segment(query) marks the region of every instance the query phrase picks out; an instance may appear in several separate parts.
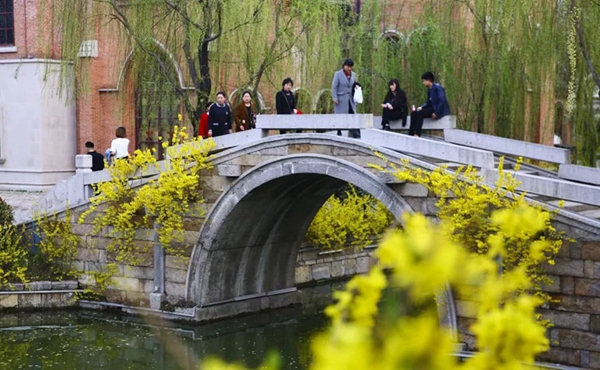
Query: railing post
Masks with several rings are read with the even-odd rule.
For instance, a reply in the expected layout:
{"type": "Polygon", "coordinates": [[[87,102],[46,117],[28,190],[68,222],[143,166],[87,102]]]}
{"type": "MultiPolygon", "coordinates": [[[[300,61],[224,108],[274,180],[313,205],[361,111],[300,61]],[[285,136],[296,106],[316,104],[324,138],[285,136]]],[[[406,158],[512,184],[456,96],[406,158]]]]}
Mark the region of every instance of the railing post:
{"type": "Polygon", "coordinates": [[[160,309],[161,304],[165,299],[165,253],[160,241],[158,230],[160,230],[160,224],[154,222],[153,239],[154,257],[153,261],[154,273],[154,287],[153,291],[150,295],[150,307],[153,309],[160,309]]]}
{"type": "Polygon", "coordinates": [[[84,200],[89,199],[92,194],[92,190],[90,186],[85,184],[84,181],[85,174],[92,173],[91,166],[92,168],[92,156],[85,154],[83,155],[76,155],[75,162],[76,171],[75,172],[75,180],[73,186],[69,190],[69,194],[68,198],[69,204],[75,205],[84,200]]]}

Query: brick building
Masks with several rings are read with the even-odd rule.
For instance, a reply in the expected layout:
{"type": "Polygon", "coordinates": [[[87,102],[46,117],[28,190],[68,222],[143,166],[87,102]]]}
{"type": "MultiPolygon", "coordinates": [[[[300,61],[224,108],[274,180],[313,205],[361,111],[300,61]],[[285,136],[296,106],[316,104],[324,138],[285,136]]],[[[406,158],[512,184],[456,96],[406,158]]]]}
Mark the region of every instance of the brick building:
{"type": "MultiPolygon", "coordinates": [[[[114,46],[114,23],[99,27],[97,39],[84,41],[79,56],[90,74],[85,87],[78,86],[79,94],[73,99],[74,81],[58,77],[59,65],[51,60],[60,58],[60,43],[58,31],[50,27],[44,29],[42,25],[51,22],[42,22],[40,9],[52,0],[0,0],[0,188],[44,189],[71,175],[74,170],[74,154],[84,152],[84,143],[89,140],[94,142],[98,151],[103,152],[110,144],[117,126],[125,126],[132,143],[131,150],[144,145],[144,131],[159,130],[158,126],[173,124],[177,116],[183,109],[177,106],[160,109],[152,114],[154,122],[144,122],[140,110],[140,98],[133,89],[128,71],[132,52],[119,52],[114,46]],[[58,89],[61,83],[66,88],[58,89]]],[[[420,11],[419,0],[382,0],[381,32],[397,32],[408,26],[412,16],[420,11]]],[[[173,69],[182,88],[192,89],[183,65],[173,59],[173,69]]],[[[231,94],[235,88],[235,77],[214,75],[215,84],[231,94]]],[[[261,91],[268,108],[276,91],[261,91]]],[[[347,2],[356,12],[363,6],[363,0],[353,0],[347,2]]],[[[301,86],[300,76],[291,76],[298,81],[297,87],[301,86]]],[[[170,52],[163,47],[164,54],[170,52]]]]}

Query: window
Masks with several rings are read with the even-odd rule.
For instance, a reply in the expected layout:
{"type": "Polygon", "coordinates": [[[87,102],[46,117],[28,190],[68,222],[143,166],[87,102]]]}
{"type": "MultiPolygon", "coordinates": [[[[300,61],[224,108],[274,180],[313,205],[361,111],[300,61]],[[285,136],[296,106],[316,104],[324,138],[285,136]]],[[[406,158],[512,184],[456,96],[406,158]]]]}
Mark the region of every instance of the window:
{"type": "Polygon", "coordinates": [[[0,0],[0,46],[14,46],[14,15],[13,0],[0,0]]]}

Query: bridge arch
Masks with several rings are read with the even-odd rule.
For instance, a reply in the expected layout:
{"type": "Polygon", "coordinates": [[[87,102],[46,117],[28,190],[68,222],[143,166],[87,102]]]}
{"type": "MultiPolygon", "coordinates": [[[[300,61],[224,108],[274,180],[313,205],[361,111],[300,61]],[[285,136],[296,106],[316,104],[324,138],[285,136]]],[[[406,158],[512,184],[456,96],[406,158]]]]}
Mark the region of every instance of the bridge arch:
{"type": "Polygon", "coordinates": [[[237,297],[264,293],[296,286],[294,273],[298,249],[314,216],[328,198],[343,185],[350,183],[364,190],[379,200],[398,218],[403,212],[413,212],[408,203],[389,187],[377,176],[364,168],[343,159],[317,154],[308,153],[284,156],[264,163],[247,172],[234,182],[228,190],[221,195],[207,216],[191,256],[186,285],[186,297],[200,306],[213,303],[228,301],[237,297]]]}

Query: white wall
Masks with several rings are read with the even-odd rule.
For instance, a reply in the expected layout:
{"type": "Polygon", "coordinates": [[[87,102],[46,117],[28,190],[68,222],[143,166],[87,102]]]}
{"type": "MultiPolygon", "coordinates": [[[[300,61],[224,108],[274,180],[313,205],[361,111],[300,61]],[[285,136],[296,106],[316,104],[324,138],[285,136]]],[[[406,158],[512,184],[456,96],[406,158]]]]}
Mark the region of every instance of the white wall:
{"type": "Polygon", "coordinates": [[[74,160],[76,153],[76,104],[72,97],[73,83],[59,95],[57,87],[59,82],[58,72],[60,66],[55,62],[34,59],[30,60],[0,60],[0,163],[0,182],[0,189],[18,189],[41,190],[49,188],[74,174],[74,160]]]}

